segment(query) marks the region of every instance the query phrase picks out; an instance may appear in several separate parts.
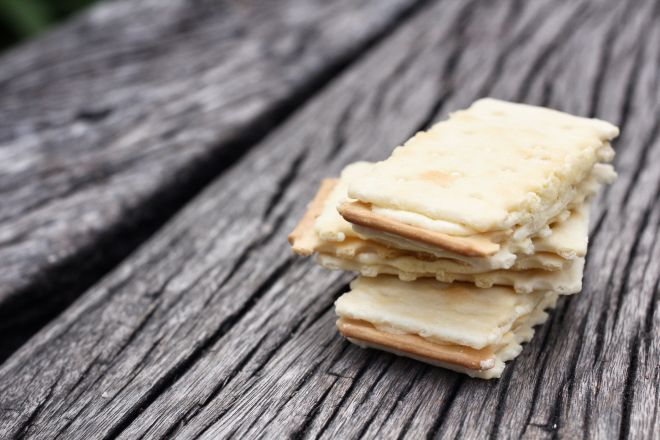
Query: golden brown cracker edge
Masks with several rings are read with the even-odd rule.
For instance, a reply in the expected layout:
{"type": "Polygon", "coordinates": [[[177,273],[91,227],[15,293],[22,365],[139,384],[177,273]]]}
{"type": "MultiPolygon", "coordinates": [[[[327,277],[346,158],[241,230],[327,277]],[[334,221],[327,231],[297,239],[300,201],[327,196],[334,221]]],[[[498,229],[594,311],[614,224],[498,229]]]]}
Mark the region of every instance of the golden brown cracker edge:
{"type": "Polygon", "coordinates": [[[464,237],[458,237],[435,231],[431,231],[415,226],[410,225],[378,215],[372,212],[369,206],[361,202],[344,202],[337,209],[345,220],[357,225],[377,231],[388,233],[424,244],[429,245],[470,257],[484,257],[493,255],[500,249],[500,245],[480,236],[464,237]]]}
{"type": "Polygon", "coordinates": [[[295,228],[288,236],[288,240],[292,247],[293,252],[305,256],[310,256],[315,250],[317,239],[314,230],[314,223],[317,217],[321,214],[325,202],[329,195],[338,183],[338,179],[328,178],[321,181],[319,189],[311,202],[307,205],[307,210],[295,228]]]}
{"type": "Polygon", "coordinates": [[[390,348],[405,353],[437,361],[464,367],[476,371],[483,371],[493,367],[495,363],[495,358],[492,348],[488,347],[479,350],[466,346],[437,344],[426,340],[417,335],[403,334],[391,334],[379,330],[369,323],[362,321],[344,318],[340,318],[337,322],[337,327],[340,333],[345,337],[390,348]]]}

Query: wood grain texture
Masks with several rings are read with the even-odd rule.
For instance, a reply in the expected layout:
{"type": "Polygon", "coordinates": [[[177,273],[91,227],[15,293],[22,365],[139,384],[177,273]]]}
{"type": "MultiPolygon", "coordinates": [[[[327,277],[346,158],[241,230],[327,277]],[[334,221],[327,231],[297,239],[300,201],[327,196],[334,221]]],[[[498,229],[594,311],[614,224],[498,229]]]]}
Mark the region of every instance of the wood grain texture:
{"type": "Polygon", "coordinates": [[[2,58],[0,67],[0,333],[13,333],[36,313],[55,309],[73,298],[124,257],[215,176],[241,156],[254,143],[359,54],[416,4],[415,0],[267,1],[129,1],[103,3],[68,25],[2,58]]]}
{"type": "Polygon", "coordinates": [[[0,437],[5,438],[154,438],[289,437],[354,438],[654,438],[660,430],[658,411],[660,341],[659,335],[660,223],[660,125],[660,4],[648,0],[631,7],[623,2],[534,1],[462,2],[447,0],[423,7],[213,183],[148,242],[77,301],[0,367],[0,437]],[[579,114],[600,116],[620,125],[623,133],[616,145],[619,179],[596,200],[583,293],[564,300],[499,381],[479,381],[384,353],[356,348],[336,336],[332,301],[346,289],[351,275],[326,271],[290,254],[286,239],[323,177],[336,174],[348,161],[385,158],[392,147],[432,121],[485,95],[541,104],[579,114]]]}

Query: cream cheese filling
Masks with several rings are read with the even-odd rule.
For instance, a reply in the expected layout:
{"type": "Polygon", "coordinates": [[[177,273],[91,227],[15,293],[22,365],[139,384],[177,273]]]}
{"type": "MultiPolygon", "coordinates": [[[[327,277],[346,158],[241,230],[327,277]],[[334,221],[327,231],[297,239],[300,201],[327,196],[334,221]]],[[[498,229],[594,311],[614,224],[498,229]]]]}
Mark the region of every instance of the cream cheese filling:
{"type": "Polygon", "coordinates": [[[377,215],[399,221],[399,222],[424,228],[424,229],[444,233],[455,236],[469,236],[478,234],[477,231],[464,225],[445,220],[436,219],[432,219],[424,215],[412,212],[384,207],[372,206],[371,210],[377,215]]]}

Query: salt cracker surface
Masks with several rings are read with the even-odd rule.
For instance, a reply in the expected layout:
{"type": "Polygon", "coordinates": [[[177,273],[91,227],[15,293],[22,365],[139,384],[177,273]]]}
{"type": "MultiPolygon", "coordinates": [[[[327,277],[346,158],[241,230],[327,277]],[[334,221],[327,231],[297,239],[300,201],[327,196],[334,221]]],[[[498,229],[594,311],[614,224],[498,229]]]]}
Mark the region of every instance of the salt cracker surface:
{"type": "Polygon", "coordinates": [[[490,368],[481,371],[463,367],[451,362],[445,362],[434,359],[395,349],[391,346],[373,343],[352,338],[348,338],[351,342],[364,348],[374,348],[390,352],[394,354],[411,358],[436,366],[448,369],[474,377],[485,379],[492,379],[500,377],[505,367],[505,362],[512,360],[522,352],[522,344],[531,340],[534,334],[533,327],[547,321],[548,315],[544,310],[555,307],[557,298],[556,293],[548,292],[530,314],[521,319],[517,326],[503,337],[502,345],[494,353],[494,365],[490,368]]]}
{"type": "Polygon", "coordinates": [[[418,335],[430,341],[457,344],[479,349],[500,342],[518,319],[532,312],[544,297],[543,291],[521,295],[506,287],[479,288],[469,284],[445,284],[434,280],[420,279],[414,282],[405,282],[391,276],[380,276],[376,278],[359,278],[351,283],[351,291],[339,298],[335,304],[337,314],[341,317],[366,321],[386,332],[393,333],[399,332],[418,335]]]}
{"type": "MultiPolygon", "coordinates": [[[[340,181],[328,179],[323,184],[291,238],[294,251],[304,255],[316,254],[316,262],[329,269],[351,271],[370,277],[387,274],[398,276],[401,280],[410,281],[423,277],[434,278],[443,282],[471,282],[480,287],[490,287],[494,285],[512,286],[517,293],[528,293],[534,291],[554,291],[560,294],[573,294],[581,290],[582,271],[584,264],[583,256],[586,249],[588,207],[581,206],[571,213],[567,212],[560,222],[552,225],[549,236],[534,238],[534,247],[543,248],[543,252],[519,256],[511,270],[495,270],[480,259],[458,256],[442,258],[434,258],[392,248],[355,237],[350,231],[350,225],[340,216],[335,208],[337,201],[345,198],[347,179],[353,174],[344,172],[340,181]],[[313,221],[309,221],[310,214],[317,220],[325,215],[323,232],[335,237],[342,231],[348,235],[341,241],[321,240],[313,221]],[[572,260],[560,257],[557,253],[561,253],[572,260]]],[[[370,164],[364,163],[347,166],[346,170],[357,170],[370,164]]]]}
{"type": "MultiPolygon", "coordinates": [[[[392,271],[379,270],[377,266],[387,266],[400,268],[399,274],[404,279],[415,279],[411,275],[418,273],[426,276],[430,273],[450,272],[463,273],[477,273],[512,267],[517,260],[531,262],[541,261],[539,264],[529,264],[522,268],[546,268],[550,270],[557,270],[556,264],[551,267],[542,263],[550,258],[554,264],[556,259],[546,255],[524,255],[507,259],[500,256],[483,258],[467,257],[447,251],[433,259],[426,258],[420,261],[411,251],[388,248],[373,242],[367,242],[357,237],[350,223],[343,219],[336,209],[337,205],[347,199],[347,189],[350,181],[368,171],[373,164],[365,162],[359,162],[347,166],[341,173],[341,177],[322,204],[321,212],[314,222],[314,232],[318,238],[314,249],[309,249],[307,255],[315,251],[345,258],[356,259],[360,266],[359,272],[365,275],[374,276],[380,273],[392,273],[392,271]]],[[[546,254],[550,253],[561,254],[567,258],[582,257],[586,251],[588,218],[588,208],[579,205],[573,212],[566,212],[563,221],[553,224],[549,230],[550,234],[544,237],[535,237],[532,241],[535,250],[546,254]]],[[[356,270],[357,266],[333,261],[331,257],[317,260],[326,267],[347,270],[356,270]]]]}
{"type": "MultiPolygon", "coordinates": [[[[453,113],[447,121],[440,122],[426,132],[418,133],[403,146],[396,148],[390,158],[376,164],[367,173],[349,183],[348,196],[382,209],[378,215],[397,216],[396,211],[420,215],[430,221],[437,220],[454,223],[464,228],[463,233],[510,230],[514,226],[532,222],[538,214],[558,209],[555,202],[586,178],[597,162],[611,160],[613,154],[608,141],[618,135],[618,128],[604,121],[577,117],[549,109],[482,98],[466,110],[453,113]]],[[[401,221],[410,221],[409,215],[401,221]]]]}

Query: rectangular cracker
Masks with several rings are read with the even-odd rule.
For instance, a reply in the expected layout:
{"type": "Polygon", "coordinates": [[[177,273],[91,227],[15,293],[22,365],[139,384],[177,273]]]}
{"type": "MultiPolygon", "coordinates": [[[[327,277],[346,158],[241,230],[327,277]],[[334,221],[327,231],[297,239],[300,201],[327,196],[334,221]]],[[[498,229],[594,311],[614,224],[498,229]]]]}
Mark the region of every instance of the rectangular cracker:
{"type": "Polygon", "coordinates": [[[597,164],[588,177],[575,188],[570,189],[570,197],[565,193],[564,197],[571,200],[564,211],[553,216],[543,228],[537,225],[530,226],[537,232],[531,238],[517,237],[521,241],[516,241],[515,233],[508,234],[513,236],[506,238],[503,233],[496,233],[467,236],[453,236],[433,230],[426,229],[384,216],[374,211],[372,206],[360,202],[350,201],[345,202],[340,206],[339,211],[347,221],[352,222],[354,230],[359,236],[397,248],[430,253],[440,256],[450,253],[472,257],[479,257],[503,261],[515,254],[528,254],[535,250],[543,252],[555,252],[569,259],[583,256],[586,252],[587,240],[586,232],[587,220],[578,229],[573,222],[570,228],[562,228],[564,218],[574,213],[575,217],[587,216],[586,204],[602,183],[610,182],[617,176],[611,165],[597,164]],[[486,251],[486,246],[498,246],[497,250],[486,251]],[[481,248],[479,243],[486,243],[481,248]],[[556,236],[552,231],[557,230],[556,236]]]}
{"type": "Polygon", "coordinates": [[[456,256],[452,258],[439,258],[432,255],[390,248],[374,242],[358,238],[353,234],[344,237],[343,241],[324,241],[319,236],[319,229],[332,237],[336,237],[348,223],[340,216],[333,206],[345,190],[344,171],[339,182],[325,180],[304,217],[289,238],[295,252],[305,256],[317,253],[317,262],[328,269],[353,271],[369,277],[385,274],[397,275],[401,280],[412,280],[422,277],[432,277],[444,282],[462,281],[475,283],[478,287],[489,287],[493,285],[511,285],[518,293],[528,293],[535,290],[555,290],[562,294],[577,293],[581,288],[583,260],[567,261],[552,253],[553,249],[582,256],[586,242],[587,215],[580,210],[563,222],[553,226],[550,237],[534,239],[535,246],[543,245],[545,252],[519,256],[511,271],[497,270],[479,259],[456,256]],[[323,227],[318,228],[319,216],[324,216],[323,227]],[[570,245],[579,237],[577,248],[570,245]]]}
{"type": "Polygon", "coordinates": [[[400,333],[423,335],[425,339],[441,343],[468,346],[478,350],[490,345],[499,343],[503,335],[510,331],[513,324],[517,319],[531,312],[543,297],[544,292],[535,292],[528,295],[518,295],[511,288],[503,287],[480,288],[467,283],[445,284],[432,279],[419,279],[413,282],[406,282],[390,276],[379,276],[374,278],[359,277],[351,283],[351,291],[340,298],[335,304],[337,314],[341,317],[369,322],[379,329],[395,328],[400,333]]]}
{"type": "Polygon", "coordinates": [[[522,349],[521,344],[530,340],[533,335],[532,327],[546,320],[545,309],[555,306],[557,295],[553,292],[541,293],[534,295],[517,295],[505,289],[492,289],[488,291],[465,285],[448,285],[432,281],[403,282],[386,276],[368,279],[358,278],[351,285],[352,290],[338,299],[335,305],[339,317],[338,328],[341,334],[360,346],[377,348],[468,374],[473,377],[490,378],[500,377],[505,362],[517,356],[522,349]]]}
{"type": "MultiPolygon", "coordinates": [[[[390,220],[409,214],[425,218],[424,224],[434,224],[440,232],[448,224],[478,233],[515,230],[529,224],[542,227],[571,201],[561,198],[587,177],[596,163],[611,161],[614,153],[608,142],[618,135],[618,128],[604,121],[582,118],[548,109],[482,98],[468,109],[451,114],[450,118],[415,136],[402,147],[397,148],[388,159],[375,165],[368,173],[351,182],[348,189],[349,198],[388,211],[390,220]]],[[[530,235],[535,231],[525,231],[530,235]]]]}

